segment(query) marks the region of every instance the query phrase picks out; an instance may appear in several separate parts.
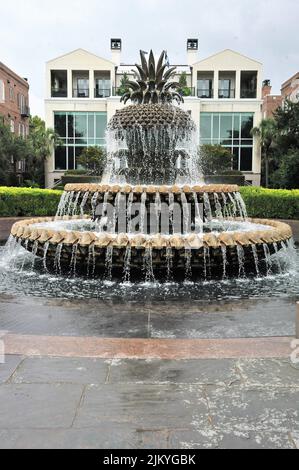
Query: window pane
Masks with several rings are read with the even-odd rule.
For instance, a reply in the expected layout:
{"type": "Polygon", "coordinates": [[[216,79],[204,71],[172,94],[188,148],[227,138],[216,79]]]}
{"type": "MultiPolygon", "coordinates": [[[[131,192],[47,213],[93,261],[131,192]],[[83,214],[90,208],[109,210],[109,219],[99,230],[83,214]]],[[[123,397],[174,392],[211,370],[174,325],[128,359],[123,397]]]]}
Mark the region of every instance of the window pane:
{"type": "Polygon", "coordinates": [[[94,114],[89,114],[88,117],[88,138],[94,139],[94,114]]]}
{"type": "Polygon", "coordinates": [[[105,114],[96,114],[96,137],[99,138],[105,138],[107,123],[107,115],[105,114]]]}
{"type": "Polygon", "coordinates": [[[74,116],[72,114],[68,114],[68,137],[74,137],[74,116]]]}
{"type": "Polygon", "coordinates": [[[75,115],[75,136],[78,137],[87,137],[87,115],[85,114],[81,114],[79,115],[75,115]]]}
{"type": "Polygon", "coordinates": [[[57,147],[55,151],[55,169],[58,170],[65,170],[67,169],[66,164],[66,147],[57,147]]]}
{"type": "Polygon", "coordinates": [[[232,120],[232,115],[226,115],[224,114],[220,116],[221,120],[220,121],[220,135],[221,139],[231,139],[232,137],[232,125],[233,127],[232,120]]]}
{"type": "Polygon", "coordinates": [[[251,131],[253,127],[253,116],[251,115],[242,115],[241,120],[241,137],[244,138],[251,138],[251,131]]]}
{"type": "Polygon", "coordinates": [[[54,119],[54,124],[55,130],[59,135],[61,138],[66,137],[66,114],[55,114],[54,119]]]}
{"type": "Polygon", "coordinates": [[[240,115],[238,114],[234,114],[233,125],[233,130],[235,140],[240,138],[240,115]]]}
{"type": "Polygon", "coordinates": [[[68,168],[69,170],[73,170],[74,168],[74,147],[69,146],[68,149],[68,168]]]}
{"type": "Polygon", "coordinates": [[[252,171],[252,157],[253,151],[252,147],[248,148],[241,148],[240,168],[241,171],[252,171]]]}
{"type": "Polygon", "coordinates": [[[200,126],[200,130],[201,138],[204,139],[211,139],[211,120],[212,116],[209,114],[206,115],[204,114],[201,115],[200,126]]]}
{"type": "Polygon", "coordinates": [[[215,139],[219,139],[219,126],[220,118],[218,114],[215,114],[213,117],[213,138],[215,139]]]}
{"type": "Polygon", "coordinates": [[[75,166],[77,170],[78,166],[80,166],[77,162],[78,158],[82,153],[82,151],[87,147],[82,146],[80,147],[75,147],[75,166]]]}
{"type": "Polygon", "coordinates": [[[239,170],[239,148],[234,148],[233,151],[233,157],[234,155],[233,162],[233,169],[235,170],[239,170]]]}

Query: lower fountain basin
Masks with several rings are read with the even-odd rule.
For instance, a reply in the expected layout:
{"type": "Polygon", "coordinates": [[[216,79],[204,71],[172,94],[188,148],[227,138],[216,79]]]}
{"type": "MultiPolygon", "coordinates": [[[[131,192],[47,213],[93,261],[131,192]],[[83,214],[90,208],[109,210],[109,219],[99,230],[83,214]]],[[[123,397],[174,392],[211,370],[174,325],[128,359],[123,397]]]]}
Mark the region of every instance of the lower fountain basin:
{"type": "Polygon", "coordinates": [[[39,218],[18,222],[13,227],[11,233],[15,240],[28,251],[44,259],[45,270],[66,274],[80,274],[90,276],[100,275],[110,279],[114,278],[129,280],[143,276],[145,280],[164,279],[179,279],[216,278],[230,276],[243,276],[251,274],[263,275],[272,272],[283,272],[287,263],[287,257],[283,255],[292,239],[291,227],[281,222],[261,219],[235,220],[214,220],[204,225],[203,233],[163,235],[128,234],[116,234],[97,231],[97,224],[88,217],[83,218],[79,216],[71,217],[67,216],[62,218],[39,218]]]}

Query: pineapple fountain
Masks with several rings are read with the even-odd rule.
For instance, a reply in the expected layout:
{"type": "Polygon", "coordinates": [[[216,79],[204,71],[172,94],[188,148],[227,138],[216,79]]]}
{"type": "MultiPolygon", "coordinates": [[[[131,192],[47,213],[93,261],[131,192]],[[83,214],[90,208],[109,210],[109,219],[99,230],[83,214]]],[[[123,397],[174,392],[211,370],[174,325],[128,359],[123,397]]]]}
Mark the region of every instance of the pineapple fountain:
{"type": "Polygon", "coordinates": [[[183,100],[178,91],[178,83],[172,81],[176,68],[167,68],[164,51],[157,63],[151,51],[148,62],[141,51],[141,65],[136,65],[136,80],[128,83],[129,91],[121,98],[125,105],[129,99],[133,104],[118,111],[108,125],[107,136],[108,163],[102,184],[70,184],[66,186],[55,218],[37,218],[16,223],[12,228],[10,242],[20,245],[35,256],[43,259],[43,266],[46,271],[69,275],[100,276],[107,280],[116,279],[153,281],[157,279],[168,281],[220,278],[230,276],[267,275],[285,271],[287,265],[285,253],[292,244],[292,232],[289,226],[278,221],[249,219],[238,187],[230,185],[205,185],[197,163],[197,140],[196,127],[189,114],[178,106],[183,100]]]}

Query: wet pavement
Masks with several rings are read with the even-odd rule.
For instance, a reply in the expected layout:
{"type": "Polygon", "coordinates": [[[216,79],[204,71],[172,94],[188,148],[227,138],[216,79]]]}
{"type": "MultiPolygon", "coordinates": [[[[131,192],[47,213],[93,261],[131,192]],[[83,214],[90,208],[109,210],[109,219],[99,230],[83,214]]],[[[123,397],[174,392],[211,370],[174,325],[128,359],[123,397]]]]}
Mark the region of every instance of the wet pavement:
{"type": "Polygon", "coordinates": [[[299,390],[299,370],[287,360],[278,359],[266,360],[187,360],[183,361],[141,360],[111,360],[72,358],[26,358],[18,356],[9,356],[5,365],[0,365],[0,398],[2,405],[0,411],[0,448],[122,448],[126,449],[153,448],[171,449],[218,448],[299,448],[299,429],[298,412],[299,390]]]}
{"type": "Polygon", "coordinates": [[[112,338],[151,338],[155,339],[194,338],[237,338],[287,336],[295,336],[295,298],[275,299],[248,299],[214,302],[168,300],[154,301],[124,302],[95,299],[46,299],[0,294],[0,329],[15,334],[23,334],[73,336],[112,338]]]}

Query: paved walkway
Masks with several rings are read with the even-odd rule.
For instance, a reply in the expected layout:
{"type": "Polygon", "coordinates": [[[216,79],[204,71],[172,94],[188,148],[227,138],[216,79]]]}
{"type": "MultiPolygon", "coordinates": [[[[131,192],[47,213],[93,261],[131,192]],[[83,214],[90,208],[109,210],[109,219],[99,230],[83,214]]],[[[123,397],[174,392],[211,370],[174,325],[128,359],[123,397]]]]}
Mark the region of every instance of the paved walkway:
{"type": "Polygon", "coordinates": [[[7,357],[6,365],[0,365],[0,448],[102,448],[143,449],[160,448],[164,449],[227,448],[268,448],[299,449],[298,405],[299,401],[299,370],[287,360],[278,359],[202,360],[112,360],[77,358],[31,358],[11,355],[7,357]]]}

